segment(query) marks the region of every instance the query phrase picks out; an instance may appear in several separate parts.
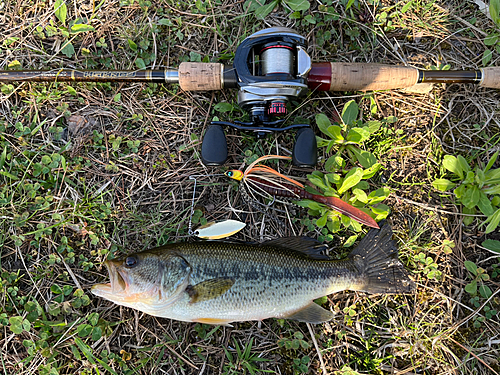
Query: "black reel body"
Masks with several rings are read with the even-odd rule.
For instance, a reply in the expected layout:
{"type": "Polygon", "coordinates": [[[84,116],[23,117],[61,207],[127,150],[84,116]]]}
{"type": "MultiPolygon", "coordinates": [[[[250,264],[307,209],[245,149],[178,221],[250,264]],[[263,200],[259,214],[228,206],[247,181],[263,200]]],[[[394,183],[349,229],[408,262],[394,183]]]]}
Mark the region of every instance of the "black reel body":
{"type": "Polygon", "coordinates": [[[238,88],[238,103],[242,109],[249,112],[251,121],[234,123],[219,121],[211,123],[207,130],[203,141],[201,158],[205,165],[222,165],[227,157],[227,144],[222,126],[230,126],[239,130],[252,131],[260,138],[264,138],[268,133],[299,129],[294,147],[293,160],[296,166],[314,166],[317,160],[315,135],[309,125],[299,124],[282,127],[290,101],[304,96],[308,92],[307,75],[311,68],[311,60],[306,51],[306,39],[294,31],[283,27],[273,27],[256,32],[244,40],[236,51],[232,71],[233,77],[225,82],[224,86],[238,88]],[[221,152],[221,148],[225,148],[225,152],[221,152]]]}

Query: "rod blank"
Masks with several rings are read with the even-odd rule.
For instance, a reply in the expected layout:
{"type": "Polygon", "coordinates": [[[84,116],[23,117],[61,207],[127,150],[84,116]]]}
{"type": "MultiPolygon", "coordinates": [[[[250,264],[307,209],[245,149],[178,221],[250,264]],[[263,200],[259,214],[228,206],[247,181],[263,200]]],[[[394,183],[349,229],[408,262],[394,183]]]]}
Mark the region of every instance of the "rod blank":
{"type": "MultiPolygon", "coordinates": [[[[410,87],[417,83],[423,82],[438,83],[473,83],[478,84],[482,87],[500,89],[500,67],[489,67],[478,70],[459,70],[443,71],[421,70],[413,67],[366,63],[313,63],[308,76],[308,86],[312,89],[323,91],[364,91],[398,89],[410,87]]],[[[28,81],[63,82],[142,82],[165,83],[179,83],[182,89],[188,91],[196,91],[219,90],[225,87],[235,87],[234,82],[224,82],[226,75],[226,69],[222,63],[181,63],[179,71],[170,69],[158,70],[121,71],[115,70],[104,71],[64,69],[42,70],[0,71],[0,83],[7,83],[28,81]]]]}

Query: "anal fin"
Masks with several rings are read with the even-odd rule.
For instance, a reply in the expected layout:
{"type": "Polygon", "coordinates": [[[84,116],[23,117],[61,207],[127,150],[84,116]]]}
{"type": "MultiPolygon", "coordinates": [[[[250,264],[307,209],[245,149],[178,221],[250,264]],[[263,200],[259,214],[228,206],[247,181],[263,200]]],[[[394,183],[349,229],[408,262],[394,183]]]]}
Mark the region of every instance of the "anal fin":
{"type": "Polygon", "coordinates": [[[193,322],[205,324],[216,325],[223,325],[229,327],[234,327],[230,324],[228,324],[232,321],[228,320],[213,318],[199,318],[197,319],[193,319],[193,322]]]}
{"type": "Polygon", "coordinates": [[[333,317],[333,313],[323,308],[314,302],[312,302],[300,310],[296,311],[290,315],[286,316],[287,319],[297,320],[298,321],[316,324],[322,323],[331,320],[333,317]]]}

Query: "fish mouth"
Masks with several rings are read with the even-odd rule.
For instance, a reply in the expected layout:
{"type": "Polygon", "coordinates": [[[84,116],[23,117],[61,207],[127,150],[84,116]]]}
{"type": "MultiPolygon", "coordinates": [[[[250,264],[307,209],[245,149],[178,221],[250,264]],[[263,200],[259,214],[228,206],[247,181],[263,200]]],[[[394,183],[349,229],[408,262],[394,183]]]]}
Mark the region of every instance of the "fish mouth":
{"type": "Polygon", "coordinates": [[[109,260],[104,262],[109,274],[110,282],[105,284],[97,284],[92,286],[91,292],[95,295],[110,299],[111,296],[116,296],[125,293],[128,285],[125,275],[121,271],[115,262],[109,260]]]}

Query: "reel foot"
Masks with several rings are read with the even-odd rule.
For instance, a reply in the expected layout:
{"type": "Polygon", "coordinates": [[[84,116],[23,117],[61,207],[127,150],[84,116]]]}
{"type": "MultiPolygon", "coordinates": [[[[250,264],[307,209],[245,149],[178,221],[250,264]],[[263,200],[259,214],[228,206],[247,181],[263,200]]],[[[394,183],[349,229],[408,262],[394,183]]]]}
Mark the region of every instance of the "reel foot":
{"type": "Polygon", "coordinates": [[[308,127],[306,128],[302,128],[297,131],[295,143],[292,155],[292,160],[294,165],[300,167],[314,167],[317,162],[317,146],[316,137],[312,128],[308,127]]]}
{"type": "Polygon", "coordinates": [[[222,126],[212,124],[208,126],[206,131],[202,142],[201,155],[201,159],[203,163],[207,166],[219,166],[224,164],[227,158],[227,144],[225,134],[222,126]]]}

